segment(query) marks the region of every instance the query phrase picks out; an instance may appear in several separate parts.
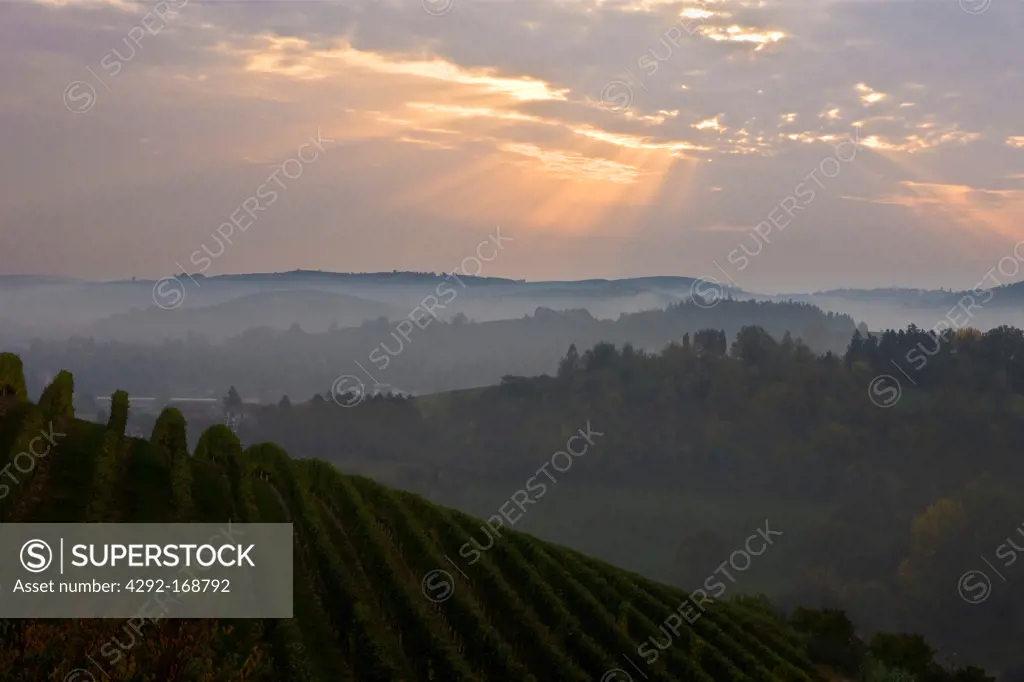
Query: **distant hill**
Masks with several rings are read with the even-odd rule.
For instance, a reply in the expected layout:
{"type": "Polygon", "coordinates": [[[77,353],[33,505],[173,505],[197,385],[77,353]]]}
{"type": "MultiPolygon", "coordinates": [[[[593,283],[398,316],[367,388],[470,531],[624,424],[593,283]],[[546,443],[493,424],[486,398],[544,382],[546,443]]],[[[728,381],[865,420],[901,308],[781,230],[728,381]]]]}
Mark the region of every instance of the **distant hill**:
{"type": "MultiPolygon", "coordinates": [[[[457,273],[409,272],[346,273],[301,271],[208,276],[179,273],[175,278],[156,280],[133,279],[99,282],[40,276],[0,276],[0,316],[8,342],[25,343],[33,338],[64,339],[74,335],[96,335],[112,316],[123,322],[149,322],[147,316],[138,314],[157,305],[176,310],[207,308],[256,294],[283,292],[312,292],[349,296],[399,307],[403,316],[432,294],[446,303],[438,316],[447,320],[460,312],[478,321],[519,318],[539,307],[566,309],[585,307],[598,318],[611,319],[624,312],[662,308],[689,297],[694,280],[686,277],[653,277],[613,280],[531,282],[495,277],[480,277],[457,273]]],[[[331,326],[332,303],[321,313],[312,305],[306,307],[310,315],[298,322],[305,330],[322,330],[331,326]]],[[[157,324],[146,341],[159,342],[163,337],[153,335],[167,328],[165,324],[157,324]]],[[[141,340],[138,329],[125,329],[130,338],[141,340]]],[[[726,293],[743,298],[742,292],[726,289],[726,293]]],[[[351,323],[337,320],[341,327],[351,323]]],[[[304,306],[291,299],[290,305],[304,306]]]]}
{"type": "Polygon", "coordinates": [[[897,305],[916,306],[941,304],[949,299],[954,293],[940,290],[927,290],[892,287],[890,288],[864,289],[836,289],[816,292],[811,294],[784,294],[779,297],[801,300],[806,299],[812,301],[817,298],[831,298],[853,301],[881,303],[885,303],[897,305]]]}
{"type": "MultiPolygon", "coordinates": [[[[992,298],[988,305],[997,306],[1008,306],[1024,304],[1024,282],[1017,282],[992,289],[992,298]]],[[[950,294],[950,298],[954,298],[958,299],[968,292],[960,292],[959,295],[955,294],[950,294]]],[[[980,298],[984,300],[986,298],[983,294],[980,298]]]]}
{"type": "Polygon", "coordinates": [[[806,294],[788,294],[765,297],[771,300],[794,300],[809,303],[830,311],[843,312],[865,322],[871,330],[897,329],[911,323],[925,329],[971,326],[986,331],[1003,325],[1024,326],[1024,283],[1020,282],[991,288],[984,288],[998,282],[991,279],[980,283],[977,290],[955,290],[951,289],[929,290],[892,287],[873,289],[838,289],[806,294]]]}
{"type": "MultiPolygon", "coordinates": [[[[86,338],[33,344],[24,354],[33,387],[37,388],[62,367],[80,367],[80,386],[98,396],[120,386],[142,395],[221,395],[233,384],[245,395],[276,403],[284,393],[299,401],[329,390],[338,375],[351,374],[418,394],[495,384],[506,374],[524,375],[553,374],[560,359],[572,343],[583,349],[604,340],[654,352],[704,328],[721,329],[731,338],[746,325],[759,325],[780,339],[787,331],[818,352],[843,352],[857,327],[849,316],[826,313],[808,304],[723,300],[711,305],[685,300],[662,309],[621,314],[614,319],[600,319],[588,309],[574,307],[560,311],[538,306],[521,318],[476,322],[457,317],[435,320],[418,310],[423,329],[408,320],[373,321],[331,332],[303,326],[303,334],[286,331],[295,318],[287,304],[266,304],[266,322],[257,309],[250,318],[226,313],[218,320],[222,307],[196,308],[184,305],[174,310],[150,309],[144,319],[159,327],[143,326],[140,318],[108,328],[94,342],[86,338]],[[240,320],[254,318],[264,327],[246,330],[217,345],[194,340],[156,346],[130,342],[147,333],[150,339],[208,329],[223,331],[240,320]],[[276,315],[277,329],[264,326],[276,315]]],[[[491,305],[500,305],[504,298],[496,296],[491,305]]],[[[237,304],[248,314],[244,301],[237,304]]],[[[288,300],[283,292],[276,300],[288,300]]],[[[404,319],[412,307],[401,312],[404,319]]]]}
{"type": "Polygon", "coordinates": [[[627,668],[653,682],[688,680],[696,682],[815,682],[824,679],[809,656],[808,640],[758,601],[705,601],[697,612],[688,593],[649,581],[572,551],[505,529],[462,568],[450,565],[449,556],[470,557],[458,548],[482,533],[481,521],[358,477],[343,475],[323,461],[294,461],[272,443],[243,449],[223,424],[206,430],[194,454],[184,449],[186,424],[175,410],[166,410],[149,442],[123,435],[130,401],[125,393],[115,394],[109,422],[105,426],[75,419],[71,406],[73,379],[64,371],[34,404],[27,402],[17,356],[0,354],[0,385],[9,389],[0,400],[0,452],[8,460],[51,421],[65,437],[0,500],[1,522],[221,522],[227,520],[294,523],[294,618],[286,620],[169,620],[146,624],[141,646],[122,642],[125,623],[109,620],[23,620],[0,623],[0,675],[4,680],[89,679],[79,673],[98,657],[113,658],[103,641],[119,656],[104,663],[115,679],[160,681],[377,682],[435,680],[447,682],[629,681],[627,668]]]}
{"type": "Polygon", "coordinates": [[[86,333],[98,338],[114,338],[125,341],[163,336],[171,338],[182,338],[192,334],[206,335],[211,341],[221,341],[256,327],[287,329],[297,323],[304,331],[323,332],[333,325],[337,327],[356,326],[365,321],[384,317],[390,319],[408,312],[387,304],[359,297],[313,290],[290,290],[248,294],[227,302],[205,307],[184,306],[166,311],[153,305],[146,309],[119,314],[94,323],[86,333]]]}
{"type": "MultiPolygon", "coordinates": [[[[916,289],[895,287],[868,289],[839,288],[811,293],[762,294],[729,287],[728,283],[682,276],[657,276],[569,281],[530,281],[498,277],[477,277],[458,273],[397,271],[365,273],[345,273],[299,270],[289,272],[233,274],[211,276],[178,274],[176,282],[137,279],[97,282],[38,276],[0,276],[0,317],[8,343],[28,343],[32,338],[63,340],[76,335],[109,338],[116,334],[125,339],[159,343],[167,331],[176,339],[188,333],[188,327],[141,313],[154,307],[156,285],[184,295],[177,311],[205,309],[257,294],[284,292],[315,292],[353,297],[400,309],[384,316],[404,316],[432,295],[446,303],[437,315],[447,321],[460,313],[478,322],[523,318],[538,309],[567,310],[585,308],[597,319],[612,320],[623,314],[662,309],[688,299],[695,290],[740,300],[809,303],[830,312],[843,313],[865,322],[871,330],[898,328],[911,322],[926,329],[940,323],[949,311],[971,296],[981,305],[972,310],[970,324],[983,330],[1006,324],[1024,326],[1024,284],[1010,284],[985,292],[916,289]],[[112,319],[130,325],[108,332],[112,319]]],[[[303,318],[294,320],[307,331],[326,330],[335,320],[340,327],[359,323],[331,317],[335,305],[327,303],[324,311],[290,300],[303,318]]],[[[291,325],[268,311],[268,325],[277,328],[291,325]]],[[[244,331],[226,324],[227,331],[216,333],[219,339],[244,331]]],[[[177,303],[173,294],[159,303],[177,303]]],[[[263,325],[262,318],[249,326],[263,325]]]]}

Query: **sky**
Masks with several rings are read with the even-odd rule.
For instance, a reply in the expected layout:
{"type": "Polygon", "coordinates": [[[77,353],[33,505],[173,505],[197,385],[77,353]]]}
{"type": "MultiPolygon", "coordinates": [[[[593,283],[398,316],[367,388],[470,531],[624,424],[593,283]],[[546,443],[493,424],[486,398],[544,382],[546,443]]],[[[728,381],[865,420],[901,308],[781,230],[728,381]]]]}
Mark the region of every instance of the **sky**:
{"type": "MultiPolygon", "coordinates": [[[[1024,3],[1017,0],[683,0],[0,0],[0,274],[47,274],[99,279],[315,269],[335,271],[442,271],[539,280],[674,275],[709,277],[752,291],[810,291],[838,287],[972,287],[1005,257],[1024,263],[1024,182],[1024,3]],[[479,246],[500,231],[503,249],[479,246]]],[[[1005,265],[999,283],[1024,279],[1005,265]]]]}

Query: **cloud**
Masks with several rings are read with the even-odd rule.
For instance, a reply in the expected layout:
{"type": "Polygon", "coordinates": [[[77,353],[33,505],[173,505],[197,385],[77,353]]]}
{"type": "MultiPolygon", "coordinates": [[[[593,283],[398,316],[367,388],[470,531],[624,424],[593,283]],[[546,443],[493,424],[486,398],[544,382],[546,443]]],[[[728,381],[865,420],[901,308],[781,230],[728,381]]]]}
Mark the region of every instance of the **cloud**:
{"type": "MultiPolygon", "coordinates": [[[[524,229],[559,237],[584,277],[657,272],[691,274],[731,248],[716,240],[727,226],[755,224],[840,142],[860,132],[860,155],[800,219],[821,229],[794,232],[745,286],[828,285],[822,278],[858,279],[866,261],[851,257],[831,271],[806,265],[821,249],[849,248],[847,229],[866,245],[887,243],[896,224],[905,250],[922,234],[941,235],[931,262],[905,268],[894,258],[895,277],[936,282],[967,267],[956,229],[995,240],[1005,236],[1019,198],[994,184],[996,177],[1024,173],[1018,113],[1024,105],[1018,35],[1024,27],[1024,8],[994,6],[983,16],[910,3],[643,0],[457,1],[440,17],[407,0],[356,0],[340,3],[187,3],[156,33],[133,31],[153,7],[113,0],[8,5],[0,43],[0,125],[7,135],[0,167],[0,204],[10,207],[0,271],[59,271],[96,276],[167,273],[178,253],[188,254],[275,162],[318,126],[347,146],[312,169],[259,233],[218,265],[235,271],[290,266],[366,269],[369,263],[437,270],[451,245],[480,224],[521,221],[524,229]],[[61,96],[76,81],[95,91],[95,106],[85,113],[69,112],[61,96]],[[70,244],[84,224],[99,233],[96,257],[84,261],[70,244]],[[114,48],[124,55],[129,34],[139,42],[115,76],[102,62],[114,48]]],[[[514,276],[561,276],[565,260],[540,255],[540,241],[501,264],[514,276]]]]}
{"type": "Polygon", "coordinates": [[[1005,190],[961,185],[907,181],[901,181],[894,192],[875,199],[863,199],[879,204],[901,206],[930,218],[945,218],[957,223],[963,230],[973,232],[993,232],[1012,239],[1019,238],[1019,217],[1024,211],[1024,189],[1005,190]]]}
{"type": "Polygon", "coordinates": [[[877,92],[863,83],[857,83],[855,87],[858,93],[860,93],[860,100],[865,107],[868,107],[878,103],[886,99],[887,93],[877,92]]]}

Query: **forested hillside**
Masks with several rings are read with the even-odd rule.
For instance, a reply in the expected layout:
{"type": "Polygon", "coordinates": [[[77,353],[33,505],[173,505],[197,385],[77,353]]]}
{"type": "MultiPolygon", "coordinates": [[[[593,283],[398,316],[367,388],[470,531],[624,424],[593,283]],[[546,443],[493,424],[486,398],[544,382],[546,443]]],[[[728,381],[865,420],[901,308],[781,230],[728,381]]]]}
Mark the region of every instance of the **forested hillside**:
{"type": "Polygon", "coordinates": [[[844,607],[867,627],[918,631],[956,658],[1004,670],[1024,665],[1019,645],[1024,633],[1016,548],[1024,547],[1024,504],[1017,488],[1024,473],[1019,444],[1024,441],[1024,331],[1003,327],[981,334],[969,328],[936,336],[913,327],[868,337],[853,335],[846,355],[817,355],[802,343],[749,326],[730,340],[721,331],[705,330],[653,354],[607,344],[565,354],[556,377],[507,377],[500,386],[413,399],[370,399],[344,410],[330,400],[256,411],[239,432],[244,440],[275,440],[300,457],[324,457],[474,514],[486,514],[502,495],[521,486],[576,427],[589,423],[604,434],[597,449],[559,476],[543,512],[525,518],[523,529],[680,587],[700,584],[707,567],[752,520],[769,514],[790,533],[784,551],[769,554],[748,578],[778,603],[844,607]],[[966,595],[958,581],[978,568],[991,574],[991,591],[966,595]]]}
{"type": "Polygon", "coordinates": [[[447,574],[447,558],[482,527],[478,520],[359,477],[343,475],[324,461],[293,461],[278,447],[267,443],[244,449],[226,426],[206,430],[193,454],[186,449],[186,423],[174,409],[163,412],[149,441],[124,437],[130,398],[122,391],[114,395],[107,425],[74,419],[72,375],[62,371],[35,404],[28,401],[19,358],[0,354],[0,451],[17,472],[0,502],[0,522],[146,522],[201,521],[290,522],[294,524],[295,618],[263,621],[154,619],[133,630],[118,620],[0,620],[0,680],[80,682],[97,679],[172,682],[188,680],[361,681],[428,680],[487,682],[557,680],[622,682],[628,679],[761,682],[821,680],[825,665],[875,680],[914,673],[924,680],[984,680],[979,670],[944,671],[918,637],[879,635],[863,646],[842,614],[800,610],[787,623],[760,600],[701,601],[699,612],[681,610],[696,597],[508,529],[471,564],[447,574]],[[52,436],[52,446],[26,464],[23,453],[42,430],[52,436]]]}

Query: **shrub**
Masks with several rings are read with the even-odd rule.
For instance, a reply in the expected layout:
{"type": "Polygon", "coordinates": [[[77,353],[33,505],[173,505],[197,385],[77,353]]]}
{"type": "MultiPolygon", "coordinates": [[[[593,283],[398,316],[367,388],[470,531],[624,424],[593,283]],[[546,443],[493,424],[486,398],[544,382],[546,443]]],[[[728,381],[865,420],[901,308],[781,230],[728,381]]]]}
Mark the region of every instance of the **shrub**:
{"type": "Polygon", "coordinates": [[[122,390],[117,390],[112,396],[110,417],[107,425],[109,429],[117,432],[123,434],[126,428],[130,404],[128,393],[122,390]]]}
{"type": "Polygon", "coordinates": [[[934,652],[921,635],[878,633],[871,640],[869,648],[872,657],[892,668],[899,668],[920,676],[926,675],[932,664],[934,652]]]}
{"type": "Polygon", "coordinates": [[[860,639],[856,637],[853,625],[844,611],[835,609],[818,610],[800,607],[795,610],[790,620],[794,628],[803,635],[807,643],[808,654],[814,662],[825,664],[845,673],[854,674],[860,668],[864,653],[864,646],[860,639]]]}
{"type": "Polygon", "coordinates": [[[13,395],[18,401],[27,401],[28,397],[22,362],[19,356],[11,353],[0,353],[0,397],[13,395]]]}
{"type": "Polygon", "coordinates": [[[74,418],[74,408],[73,404],[74,382],[72,374],[65,370],[61,370],[43,392],[38,405],[46,415],[55,418],[74,418]]]}
{"type": "Polygon", "coordinates": [[[862,672],[860,678],[861,682],[916,682],[916,677],[909,672],[903,669],[888,666],[881,662],[870,657],[862,672]]]}

